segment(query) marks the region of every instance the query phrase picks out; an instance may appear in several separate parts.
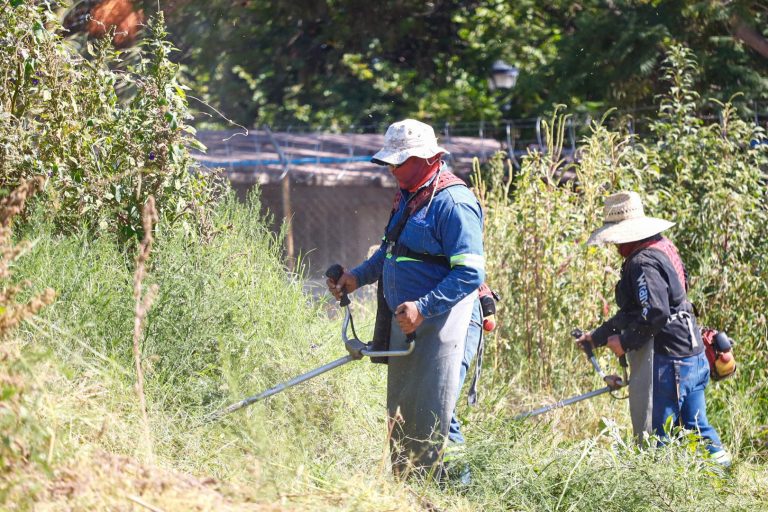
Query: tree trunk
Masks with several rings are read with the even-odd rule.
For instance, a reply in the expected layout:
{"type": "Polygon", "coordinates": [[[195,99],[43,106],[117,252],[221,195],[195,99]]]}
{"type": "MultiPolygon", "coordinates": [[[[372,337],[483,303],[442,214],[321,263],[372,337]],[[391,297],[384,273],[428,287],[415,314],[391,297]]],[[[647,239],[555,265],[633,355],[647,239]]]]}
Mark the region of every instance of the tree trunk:
{"type": "Polygon", "coordinates": [[[768,40],[760,33],[739,16],[735,16],[731,18],[731,25],[734,31],[733,36],[742,41],[755,51],[764,57],[768,59],[768,40]]]}

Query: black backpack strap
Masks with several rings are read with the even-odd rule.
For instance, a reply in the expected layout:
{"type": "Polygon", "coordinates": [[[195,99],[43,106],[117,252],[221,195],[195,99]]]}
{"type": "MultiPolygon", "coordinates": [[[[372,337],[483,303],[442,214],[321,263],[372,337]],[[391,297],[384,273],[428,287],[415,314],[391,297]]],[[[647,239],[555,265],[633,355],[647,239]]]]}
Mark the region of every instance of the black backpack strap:
{"type": "Polygon", "coordinates": [[[444,256],[434,255],[426,253],[418,253],[412,250],[402,243],[395,243],[391,249],[392,256],[400,258],[401,257],[405,257],[411,259],[435,264],[444,266],[450,269],[450,261],[448,257],[444,256]]]}

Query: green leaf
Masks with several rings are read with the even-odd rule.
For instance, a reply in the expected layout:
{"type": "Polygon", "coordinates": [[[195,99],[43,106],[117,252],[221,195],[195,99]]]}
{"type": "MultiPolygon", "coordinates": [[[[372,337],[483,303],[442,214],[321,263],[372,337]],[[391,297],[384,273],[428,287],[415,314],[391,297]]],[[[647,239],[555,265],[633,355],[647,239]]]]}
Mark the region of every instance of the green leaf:
{"type": "Polygon", "coordinates": [[[186,100],[186,95],[185,91],[179,86],[180,85],[174,84],[174,88],[177,94],[177,95],[186,100]]]}

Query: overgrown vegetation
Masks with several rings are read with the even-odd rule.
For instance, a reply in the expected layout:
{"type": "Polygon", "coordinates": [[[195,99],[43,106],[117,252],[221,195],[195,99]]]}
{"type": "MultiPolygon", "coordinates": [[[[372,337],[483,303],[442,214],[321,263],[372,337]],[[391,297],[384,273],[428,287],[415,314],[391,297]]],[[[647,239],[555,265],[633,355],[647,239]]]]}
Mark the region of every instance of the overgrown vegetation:
{"type": "Polygon", "coordinates": [[[115,231],[125,241],[141,236],[141,209],[149,196],[157,197],[161,215],[186,222],[203,214],[203,206],[210,201],[210,186],[205,176],[190,172],[194,166],[186,148],[195,144],[184,89],[177,81],[178,67],[168,59],[173,49],[166,39],[161,16],[147,27],[147,37],[142,41],[141,56],[119,71],[110,67],[120,61],[122,55],[103,42],[89,43],[85,59],[62,41],[56,16],[46,8],[34,6],[35,2],[13,2],[0,10],[3,38],[0,47],[0,187],[8,191],[26,179],[40,176],[46,178],[47,202],[60,229],[73,232],[83,227],[97,231],[115,231]]]}
{"type": "Polygon", "coordinates": [[[45,441],[48,434],[39,419],[29,410],[36,400],[26,393],[32,373],[26,361],[21,358],[17,349],[3,342],[21,322],[34,316],[43,308],[51,304],[55,297],[54,289],[48,288],[24,301],[18,298],[32,285],[28,282],[14,283],[11,278],[11,266],[31,247],[28,242],[14,243],[12,236],[12,225],[14,218],[22,212],[28,199],[41,185],[41,180],[31,180],[22,184],[0,202],[0,429],[3,438],[0,444],[0,503],[11,503],[33,495],[41,490],[43,478],[42,472],[46,467],[45,441]]]}
{"type": "Polygon", "coordinates": [[[738,117],[730,104],[719,104],[721,115],[715,120],[707,120],[698,115],[699,97],[691,87],[697,67],[689,50],[679,47],[671,49],[664,68],[671,91],[661,99],[659,117],[652,121],[653,136],[643,141],[596,124],[591,135],[582,142],[578,164],[565,164],[560,153],[565,116],[555,113],[549,125],[548,153],[530,155],[519,174],[509,179],[506,175],[514,171],[499,158],[492,162],[489,176],[479,184],[488,212],[486,239],[492,282],[497,283],[514,302],[504,309],[504,320],[497,344],[499,367],[516,375],[522,365],[528,377],[521,379],[531,391],[562,386],[582,378],[561,362],[580,357],[568,334],[573,327],[592,328],[613,312],[613,289],[621,262],[613,247],[598,249],[583,245],[590,232],[601,224],[604,195],[623,189],[637,190],[644,197],[647,214],[676,221],[677,225],[666,234],[677,243],[691,277],[691,297],[700,312],[702,324],[726,330],[736,341],[741,377],[713,386],[712,406],[716,424],[737,444],[731,448],[749,452],[768,416],[762,396],[766,390],[766,380],[753,377],[764,373],[768,364],[767,351],[768,270],[766,264],[768,225],[768,193],[766,189],[768,153],[762,144],[751,148],[749,142],[765,140],[764,130],[738,117]],[[575,172],[577,186],[561,186],[560,179],[564,172],[575,172]],[[737,414],[746,421],[734,421],[737,414]]]}
{"type": "MultiPolygon", "coordinates": [[[[479,408],[460,408],[469,442],[465,460],[473,469],[474,482],[466,488],[392,480],[387,465],[384,415],[385,369],[377,365],[353,363],[216,422],[203,425],[201,418],[224,404],[259,391],[342,355],[336,308],[305,294],[301,276],[285,271],[279,243],[259,214],[258,194],[242,205],[229,193],[198,216],[186,214],[208,202],[206,183],[187,176],[183,126],[165,116],[172,111],[183,121],[183,94],[175,87],[162,40],[151,44],[158,53],[146,60],[131,95],[119,99],[103,47],[88,60],[75,60],[41,11],[17,1],[0,15],[19,42],[17,52],[1,49],[4,77],[39,80],[18,94],[29,107],[8,109],[13,96],[2,96],[2,177],[7,188],[32,175],[46,192],[26,211],[13,193],[5,201],[18,212],[16,241],[10,237],[8,216],[0,215],[3,268],[3,314],[28,317],[14,332],[2,331],[0,417],[0,509],[108,510],[136,508],[170,510],[660,510],[757,510],[767,508],[766,445],[758,428],[768,422],[766,395],[765,187],[766,146],[748,147],[762,133],[724,107],[721,121],[701,119],[688,76],[695,66],[683,48],[671,53],[667,69],[674,86],[663,100],[652,138],[641,141],[598,125],[582,143],[580,162],[569,167],[560,162],[563,124],[560,110],[551,117],[547,154],[531,154],[518,173],[497,158],[479,188],[487,210],[486,240],[493,283],[503,291],[502,329],[492,338],[479,408]],[[610,312],[618,258],[609,250],[585,249],[586,234],[601,222],[602,197],[621,187],[642,191],[649,212],[679,222],[671,234],[683,251],[706,322],[726,327],[737,340],[738,376],[711,388],[711,418],[737,457],[731,473],[722,474],[685,434],[661,449],[640,451],[631,444],[625,404],[603,397],[521,423],[512,418],[523,409],[599,385],[567,334],[573,326],[590,327],[610,312]],[[58,106],[76,103],[69,117],[34,95],[48,72],[64,90],[69,72],[83,92],[56,90],[58,106]],[[134,223],[151,194],[143,185],[164,181],[180,175],[180,188],[152,187],[160,214],[153,232],[134,223]],[[161,140],[176,141],[179,159],[166,152],[163,166],[138,165],[138,158],[161,140]],[[135,258],[124,243],[140,233],[153,239],[151,258],[135,258]],[[27,77],[22,50],[34,43],[41,51],[27,77]],[[557,186],[564,170],[576,172],[578,186],[557,186]],[[72,118],[91,146],[79,145],[70,125],[72,118]],[[58,299],[44,309],[14,306],[50,302],[49,285],[58,299]],[[116,184],[124,184],[129,196],[106,198],[116,184]],[[91,127],[78,111],[105,114],[91,127]],[[63,201],[65,191],[98,203],[63,201]],[[34,240],[18,260],[18,239],[34,240]],[[145,289],[157,291],[150,309],[143,300],[145,289]],[[136,393],[137,378],[143,379],[143,403],[136,393]],[[123,133],[119,118],[134,130],[123,133]]],[[[361,337],[371,330],[370,319],[358,318],[361,337]]]]}

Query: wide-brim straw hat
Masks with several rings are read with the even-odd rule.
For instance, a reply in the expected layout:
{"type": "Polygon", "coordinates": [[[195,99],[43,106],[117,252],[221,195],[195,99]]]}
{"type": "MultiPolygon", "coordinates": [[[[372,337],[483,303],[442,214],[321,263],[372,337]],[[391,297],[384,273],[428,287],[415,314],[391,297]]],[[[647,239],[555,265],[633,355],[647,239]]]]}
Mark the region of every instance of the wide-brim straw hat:
{"type": "Polygon", "coordinates": [[[412,156],[428,159],[440,154],[448,154],[447,150],[438,145],[436,136],[432,127],[424,123],[411,119],[405,119],[389,126],[386,132],[384,147],[371,158],[371,162],[381,165],[400,165],[412,156]]]}
{"type": "Polygon", "coordinates": [[[640,196],[635,192],[621,192],[608,196],[605,201],[604,212],[604,225],[592,232],[587,242],[590,246],[609,243],[616,244],[630,243],[648,238],[674,226],[674,222],[647,216],[645,214],[640,196]]]}

